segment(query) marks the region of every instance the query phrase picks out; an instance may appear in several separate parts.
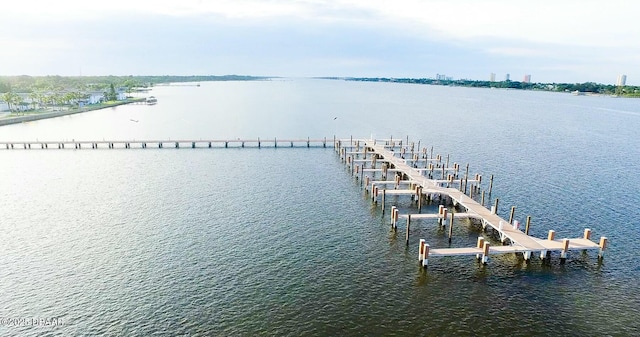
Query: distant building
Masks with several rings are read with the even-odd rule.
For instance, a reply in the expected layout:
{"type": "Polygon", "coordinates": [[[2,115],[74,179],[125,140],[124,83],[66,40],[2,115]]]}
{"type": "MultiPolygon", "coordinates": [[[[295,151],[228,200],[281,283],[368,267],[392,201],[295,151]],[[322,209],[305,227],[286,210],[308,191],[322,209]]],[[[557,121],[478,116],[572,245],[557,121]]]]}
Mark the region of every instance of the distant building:
{"type": "Polygon", "coordinates": [[[622,74],[620,75],[618,75],[616,83],[617,86],[625,86],[626,84],[626,75],[622,74]]]}
{"type": "Polygon", "coordinates": [[[510,81],[510,75],[508,72],[505,76],[505,81],[510,81]]]}
{"type": "Polygon", "coordinates": [[[524,75],[523,82],[526,83],[530,83],[531,81],[531,75],[527,74],[528,75],[524,75]]]}
{"type": "Polygon", "coordinates": [[[495,73],[491,73],[490,76],[490,82],[495,82],[496,75],[495,73]]]}
{"type": "Polygon", "coordinates": [[[87,93],[88,95],[87,104],[96,104],[101,103],[104,101],[105,97],[104,98],[104,93],[99,91],[96,91],[87,93]]]}

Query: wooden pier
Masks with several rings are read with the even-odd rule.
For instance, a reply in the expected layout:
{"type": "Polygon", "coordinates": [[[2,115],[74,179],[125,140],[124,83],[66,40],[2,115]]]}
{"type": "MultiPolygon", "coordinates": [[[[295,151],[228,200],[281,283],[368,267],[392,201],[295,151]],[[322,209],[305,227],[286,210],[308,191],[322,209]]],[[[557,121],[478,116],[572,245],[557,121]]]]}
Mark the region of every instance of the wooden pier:
{"type": "MultiPolygon", "coordinates": [[[[537,238],[529,235],[531,217],[527,217],[524,229],[520,229],[520,223],[514,219],[515,207],[511,207],[509,219],[504,219],[497,214],[499,202],[497,198],[489,208],[485,207],[485,200],[490,200],[493,186],[493,175],[489,179],[487,191],[482,186],[483,179],[481,174],[470,175],[468,163],[464,168],[457,163],[450,163],[450,156],[433,155],[433,148],[421,147],[419,143],[391,139],[354,139],[338,140],[333,137],[334,148],[355,178],[362,182],[365,190],[376,204],[380,203],[384,216],[387,196],[409,196],[416,205],[416,213],[400,214],[396,205],[391,207],[391,226],[396,230],[400,219],[406,220],[406,243],[409,244],[411,221],[435,219],[441,228],[448,227],[448,238],[451,245],[454,220],[463,218],[482,226],[483,233],[495,232],[500,245],[492,245],[488,237],[480,236],[475,247],[448,248],[432,248],[425,239],[420,239],[418,248],[420,265],[427,267],[430,257],[473,255],[485,265],[492,254],[520,253],[528,262],[534,253],[539,253],[540,259],[549,259],[549,252],[559,252],[561,261],[565,260],[570,250],[599,250],[598,257],[602,258],[607,245],[607,237],[601,237],[598,243],[591,241],[591,229],[585,229],[581,237],[556,239],[554,230],[549,231],[547,238],[537,238]],[[422,213],[423,205],[435,202],[439,204],[438,213],[422,213]]],[[[209,148],[316,147],[327,148],[327,137],[320,139],[232,139],[126,140],[0,141],[0,149],[8,150],[86,149],[209,148]]]]}
{"type": "MultiPolygon", "coordinates": [[[[437,219],[438,225],[444,228],[449,224],[449,243],[451,243],[454,218],[467,218],[481,225],[484,233],[492,229],[502,244],[492,246],[487,238],[480,236],[476,246],[459,248],[432,248],[425,239],[419,239],[419,263],[426,268],[431,257],[475,255],[477,259],[486,264],[490,255],[495,254],[520,253],[528,262],[534,253],[539,253],[540,259],[549,259],[549,252],[559,252],[561,261],[565,260],[570,250],[599,250],[598,257],[602,258],[607,245],[607,237],[601,237],[598,243],[591,241],[591,229],[585,229],[581,237],[556,239],[554,230],[549,231],[547,238],[541,239],[529,235],[531,217],[528,217],[524,231],[520,228],[520,223],[514,219],[515,206],[511,208],[509,220],[501,218],[497,213],[499,200],[495,198],[495,203],[489,208],[484,207],[486,192],[481,188],[482,177],[479,173],[470,178],[468,163],[463,175],[460,165],[456,163],[450,164],[448,155],[445,162],[440,154],[433,157],[433,151],[414,143],[390,138],[381,140],[367,139],[349,139],[336,141],[334,147],[344,162],[356,178],[363,182],[365,190],[371,195],[372,201],[377,204],[380,199],[383,216],[385,211],[385,197],[389,195],[408,195],[417,205],[416,213],[400,214],[395,206],[391,206],[391,226],[396,230],[399,219],[406,219],[406,242],[408,246],[411,221],[422,219],[437,219]],[[437,214],[421,214],[423,202],[430,202],[437,199],[441,203],[437,214]],[[381,173],[381,180],[374,180],[377,173],[381,173]],[[443,203],[453,205],[450,211],[443,203]],[[475,198],[482,198],[479,203],[475,198]]],[[[493,175],[489,182],[488,195],[490,199],[493,180],[493,175]]]]}
{"type": "Polygon", "coordinates": [[[0,141],[0,149],[10,150],[17,149],[88,149],[128,149],[137,148],[141,149],[152,148],[234,148],[254,147],[258,148],[265,147],[327,147],[327,137],[320,139],[279,139],[275,138],[269,139],[240,139],[228,140],[215,139],[205,140],[201,139],[155,140],[151,139],[147,140],[75,140],[53,141],[0,141]]]}

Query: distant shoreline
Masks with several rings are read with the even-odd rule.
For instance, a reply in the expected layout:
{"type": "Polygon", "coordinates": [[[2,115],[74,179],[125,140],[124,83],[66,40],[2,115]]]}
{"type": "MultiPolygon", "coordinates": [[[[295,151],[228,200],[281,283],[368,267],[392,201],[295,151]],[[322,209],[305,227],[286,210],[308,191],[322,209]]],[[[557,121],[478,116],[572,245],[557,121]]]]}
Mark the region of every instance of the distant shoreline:
{"type": "Polygon", "coordinates": [[[337,80],[367,82],[399,83],[404,84],[415,84],[480,88],[501,89],[528,90],[554,92],[561,92],[575,94],[580,96],[585,95],[591,96],[595,95],[630,98],[640,98],[640,86],[631,86],[627,85],[621,86],[601,84],[592,82],[578,83],[542,83],[513,81],[509,80],[501,81],[492,81],[440,79],[422,78],[397,78],[375,77],[316,77],[320,79],[337,80]]]}
{"type": "Polygon", "coordinates": [[[77,108],[66,110],[31,114],[27,115],[4,118],[0,118],[0,126],[2,126],[44,119],[53,118],[69,115],[91,111],[133,103],[140,102],[144,102],[146,98],[132,98],[126,100],[85,106],[81,108],[77,108]]]}

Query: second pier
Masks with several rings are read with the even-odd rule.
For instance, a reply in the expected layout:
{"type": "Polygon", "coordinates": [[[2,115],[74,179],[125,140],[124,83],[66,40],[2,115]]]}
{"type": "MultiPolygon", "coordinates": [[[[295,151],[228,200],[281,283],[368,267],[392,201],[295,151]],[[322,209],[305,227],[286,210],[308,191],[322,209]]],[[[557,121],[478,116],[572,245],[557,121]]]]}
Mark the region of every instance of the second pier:
{"type": "MultiPolygon", "coordinates": [[[[375,203],[381,198],[381,206],[384,214],[386,195],[408,195],[417,202],[417,213],[400,214],[394,205],[391,209],[391,224],[395,229],[400,218],[406,219],[406,241],[408,245],[411,220],[426,218],[438,219],[438,224],[444,228],[449,223],[449,242],[451,242],[453,222],[454,218],[470,218],[480,223],[484,232],[491,228],[497,233],[502,245],[492,246],[487,238],[480,236],[475,247],[450,248],[431,248],[426,239],[420,239],[418,250],[418,258],[421,265],[427,267],[430,257],[470,255],[475,255],[477,259],[486,264],[490,254],[521,253],[526,261],[530,260],[533,253],[539,253],[541,259],[546,259],[552,251],[559,252],[563,262],[569,250],[599,250],[598,257],[602,258],[607,245],[607,237],[601,237],[598,243],[591,241],[591,229],[585,229],[581,237],[556,239],[554,230],[550,230],[546,239],[537,238],[529,235],[530,216],[523,232],[520,228],[520,223],[513,219],[515,207],[511,208],[510,217],[508,221],[497,214],[498,198],[489,210],[484,206],[485,192],[481,190],[482,175],[476,174],[470,180],[468,164],[462,178],[459,164],[449,165],[449,156],[444,163],[441,155],[433,156],[433,151],[415,144],[391,139],[348,139],[335,141],[334,147],[356,178],[361,180],[375,203]],[[421,209],[425,198],[427,202],[436,198],[449,200],[460,212],[448,214],[448,209],[441,205],[438,214],[422,214],[421,209]],[[374,180],[375,172],[381,172],[381,180],[374,180]],[[480,204],[473,198],[479,196],[482,198],[480,204]],[[393,180],[389,179],[388,173],[393,173],[393,180]]],[[[489,195],[493,184],[493,177],[490,178],[489,195]]]]}

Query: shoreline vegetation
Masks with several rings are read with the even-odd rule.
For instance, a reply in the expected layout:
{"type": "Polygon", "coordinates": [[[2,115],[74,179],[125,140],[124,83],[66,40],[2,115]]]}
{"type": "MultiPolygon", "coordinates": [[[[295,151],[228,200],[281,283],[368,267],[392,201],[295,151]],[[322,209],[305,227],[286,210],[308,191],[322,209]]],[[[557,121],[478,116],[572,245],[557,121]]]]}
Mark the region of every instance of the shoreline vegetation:
{"type": "Polygon", "coordinates": [[[46,111],[29,111],[25,113],[17,114],[19,113],[14,113],[4,116],[0,116],[0,126],[33,121],[38,120],[58,117],[80,113],[102,109],[133,103],[145,103],[146,99],[144,98],[127,98],[126,100],[116,101],[112,101],[79,107],[70,108],[62,110],[46,111]]]}
{"type": "Polygon", "coordinates": [[[132,97],[131,94],[148,92],[154,85],[169,85],[176,83],[214,81],[242,81],[265,80],[273,77],[263,77],[234,75],[212,76],[66,76],[0,76],[0,111],[9,112],[4,115],[0,113],[0,126],[68,115],[137,102],[144,102],[146,98],[132,97]]]}
{"type": "Polygon", "coordinates": [[[317,77],[315,78],[322,79],[353,81],[376,82],[435,85],[483,88],[494,88],[524,90],[530,90],[571,93],[577,95],[608,95],[616,97],[627,97],[640,98],[640,86],[620,86],[596,83],[595,82],[575,83],[542,83],[511,81],[484,81],[460,79],[458,80],[449,79],[445,80],[441,79],[421,78],[397,78],[375,77],[317,77]]]}
{"type": "Polygon", "coordinates": [[[189,82],[224,81],[239,81],[262,80],[270,79],[276,77],[266,77],[235,75],[211,76],[172,76],[168,75],[160,76],[115,76],[111,75],[107,76],[61,76],[57,75],[41,76],[35,76],[22,75],[18,76],[0,76],[0,93],[11,92],[16,92],[27,93],[40,91],[71,90],[108,90],[110,85],[129,88],[140,87],[151,87],[155,85],[172,83],[189,82]]]}

